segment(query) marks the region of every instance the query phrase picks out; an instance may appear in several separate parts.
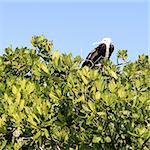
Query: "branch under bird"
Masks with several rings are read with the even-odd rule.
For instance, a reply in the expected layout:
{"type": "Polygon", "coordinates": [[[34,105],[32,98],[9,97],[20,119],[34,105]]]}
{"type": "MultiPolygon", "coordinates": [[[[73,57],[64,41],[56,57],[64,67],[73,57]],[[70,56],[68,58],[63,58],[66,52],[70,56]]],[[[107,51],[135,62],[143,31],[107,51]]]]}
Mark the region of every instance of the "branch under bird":
{"type": "Polygon", "coordinates": [[[103,38],[101,42],[93,43],[95,46],[95,44],[98,45],[93,51],[89,53],[82,65],[82,67],[86,66],[90,66],[88,67],[92,68],[95,66],[98,66],[100,61],[103,59],[109,59],[111,55],[114,50],[114,44],[113,46],[111,38],[110,38],[107,37],[103,38]]]}

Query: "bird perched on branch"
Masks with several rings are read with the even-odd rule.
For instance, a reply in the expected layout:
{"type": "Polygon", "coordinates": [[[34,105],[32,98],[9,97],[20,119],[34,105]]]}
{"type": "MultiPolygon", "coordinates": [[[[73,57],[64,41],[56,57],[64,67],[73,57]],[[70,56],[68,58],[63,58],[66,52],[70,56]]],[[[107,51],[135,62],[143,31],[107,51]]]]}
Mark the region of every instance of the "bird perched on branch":
{"type": "Polygon", "coordinates": [[[93,68],[95,66],[99,66],[100,64],[99,65],[100,60],[105,59],[109,59],[111,55],[114,50],[114,44],[113,46],[111,38],[103,38],[101,42],[95,43],[93,44],[99,44],[99,46],[95,48],[92,52],[89,53],[82,65],[82,67],[86,66],[90,66],[88,67],[93,68]]]}

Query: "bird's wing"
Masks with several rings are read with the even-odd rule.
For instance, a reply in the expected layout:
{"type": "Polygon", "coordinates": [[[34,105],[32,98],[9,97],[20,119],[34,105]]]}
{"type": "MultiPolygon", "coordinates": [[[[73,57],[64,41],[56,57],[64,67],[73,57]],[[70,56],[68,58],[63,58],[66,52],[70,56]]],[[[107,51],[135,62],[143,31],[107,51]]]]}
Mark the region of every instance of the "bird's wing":
{"type": "Polygon", "coordinates": [[[95,65],[95,63],[100,57],[105,57],[106,47],[106,45],[102,43],[103,44],[101,44],[97,47],[90,53],[89,54],[86,58],[87,60],[91,60],[95,65]]]}
{"type": "Polygon", "coordinates": [[[102,44],[101,44],[97,47],[91,52],[89,53],[82,65],[83,68],[85,65],[86,65],[90,67],[92,67],[100,61],[98,60],[101,60],[104,56],[105,58],[106,46],[103,42],[102,44]]]}
{"type": "Polygon", "coordinates": [[[114,45],[112,44],[110,44],[109,51],[109,59],[111,55],[114,50],[114,45]]]}

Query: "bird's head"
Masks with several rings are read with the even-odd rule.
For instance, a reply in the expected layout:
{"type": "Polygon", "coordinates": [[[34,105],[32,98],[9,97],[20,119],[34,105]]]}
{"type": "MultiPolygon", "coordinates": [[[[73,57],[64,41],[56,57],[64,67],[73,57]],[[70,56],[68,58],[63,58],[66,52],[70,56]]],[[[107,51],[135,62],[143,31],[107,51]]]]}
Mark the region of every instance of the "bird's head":
{"type": "Polygon", "coordinates": [[[110,45],[112,42],[111,38],[105,37],[99,42],[94,42],[93,45],[98,45],[104,43],[107,45],[110,45]]]}
{"type": "Polygon", "coordinates": [[[100,43],[104,43],[110,45],[112,42],[111,38],[105,37],[105,39],[104,37],[100,43]]]}

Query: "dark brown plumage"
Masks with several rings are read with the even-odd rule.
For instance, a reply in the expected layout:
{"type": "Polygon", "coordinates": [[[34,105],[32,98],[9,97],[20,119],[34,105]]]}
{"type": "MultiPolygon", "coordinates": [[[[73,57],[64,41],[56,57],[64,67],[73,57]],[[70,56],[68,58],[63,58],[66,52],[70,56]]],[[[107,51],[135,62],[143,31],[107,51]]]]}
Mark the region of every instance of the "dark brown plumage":
{"type": "Polygon", "coordinates": [[[100,60],[104,59],[105,58],[109,59],[111,55],[114,50],[114,45],[111,44],[111,39],[109,38],[104,38],[101,42],[99,46],[95,48],[92,52],[89,53],[82,65],[82,67],[87,66],[91,67],[92,69],[95,65],[99,64],[100,60]]]}

